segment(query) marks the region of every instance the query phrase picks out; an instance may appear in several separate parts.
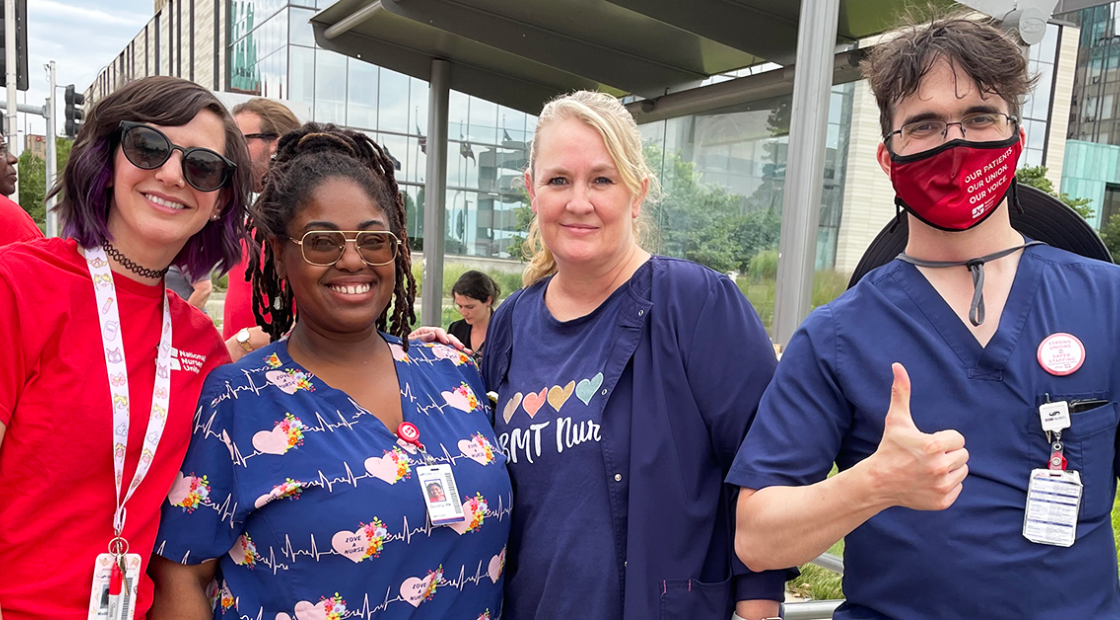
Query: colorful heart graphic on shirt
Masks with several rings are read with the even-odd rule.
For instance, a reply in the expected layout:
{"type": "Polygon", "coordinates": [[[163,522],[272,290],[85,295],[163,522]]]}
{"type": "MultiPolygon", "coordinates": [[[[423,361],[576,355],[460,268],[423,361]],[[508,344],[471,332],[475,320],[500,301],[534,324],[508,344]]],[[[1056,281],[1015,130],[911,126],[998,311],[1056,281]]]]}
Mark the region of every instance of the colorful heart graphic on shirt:
{"type": "Polygon", "coordinates": [[[338,553],[355,563],[359,563],[370,557],[378,557],[383,547],[385,538],[389,535],[381,520],[375,517],[371,524],[364,524],[357,530],[352,532],[344,530],[336,533],[332,538],[332,548],[338,553]]]}
{"type": "Polygon", "coordinates": [[[181,472],[177,472],[175,479],[167,496],[168,500],[171,505],[180,506],[190,493],[194,477],[186,476],[181,472]]]}
{"type": "Polygon", "coordinates": [[[597,390],[601,387],[604,378],[602,372],[600,372],[590,379],[583,379],[577,385],[575,391],[576,395],[585,405],[589,405],[597,390]]]}
{"type": "Polygon", "coordinates": [[[488,565],[488,575],[495,584],[500,577],[504,567],[506,556],[506,550],[504,547],[500,553],[492,557],[488,565]]]}
{"type": "Polygon", "coordinates": [[[403,582],[400,588],[400,598],[417,608],[424,600],[430,600],[435,593],[443,574],[441,566],[434,571],[430,571],[428,575],[424,578],[410,577],[403,582]]]}
{"type": "Polygon", "coordinates": [[[465,439],[458,441],[457,446],[462,454],[484,466],[490,464],[494,459],[494,453],[492,445],[486,437],[480,434],[473,434],[470,440],[465,439]]]}
{"type": "Polygon", "coordinates": [[[527,393],[524,397],[523,407],[532,419],[544,404],[546,400],[548,389],[544,388],[538,393],[527,393]]]}
{"type": "Polygon", "coordinates": [[[488,503],[480,493],[476,493],[474,497],[469,498],[461,505],[464,513],[464,520],[460,522],[447,525],[461,535],[465,533],[478,530],[483,524],[488,508],[488,503]]]}
{"type": "Polygon", "coordinates": [[[558,412],[570,397],[575,389],[575,381],[571,381],[563,387],[558,386],[554,386],[548,390],[547,399],[550,405],[558,412]]]}
{"type": "Polygon", "coordinates": [[[346,614],[347,610],[345,602],[337,593],[333,598],[327,598],[323,597],[318,603],[313,605],[308,601],[301,601],[297,603],[294,610],[296,615],[296,620],[339,620],[346,614]]]}
{"type": "Polygon", "coordinates": [[[176,477],[168,494],[168,501],[173,506],[184,508],[188,512],[193,512],[200,504],[208,499],[211,490],[206,476],[197,477],[193,475],[185,475],[181,472],[177,472],[176,477]]]}
{"type": "Polygon", "coordinates": [[[258,432],[253,435],[252,444],[257,451],[267,454],[282,455],[286,453],[289,447],[288,442],[288,433],[278,425],[271,430],[258,432]]]}
{"type": "Polygon", "coordinates": [[[382,457],[371,457],[365,460],[364,467],[369,474],[391,485],[404,478],[412,476],[409,459],[399,447],[394,447],[392,451],[386,451],[382,457]]]}
{"type": "Polygon", "coordinates": [[[395,361],[407,363],[410,362],[410,358],[408,354],[401,345],[394,343],[389,343],[389,348],[395,361]]]}
{"type": "Polygon", "coordinates": [[[468,413],[479,407],[479,402],[473,391],[466,382],[461,382],[460,386],[451,391],[443,391],[441,394],[448,405],[456,408],[468,413]]]}
{"type": "Polygon", "coordinates": [[[281,612],[276,615],[276,616],[274,620],[292,620],[291,615],[290,617],[287,613],[281,612]]]}
{"type": "Polygon", "coordinates": [[[246,566],[252,569],[260,558],[255,546],[251,539],[247,533],[243,533],[237,540],[228,553],[232,560],[239,566],[246,566]]]}
{"type": "Polygon", "coordinates": [[[298,379],[281,370],[273,370],[266,372],[265,376],[268,381],[289,395],[294,394],[298,389],[298,379]]]}
{"type": "Polygon", "coordinates": [[[517,392],[506,404],[503,410],[503,418],[507,424],[508,424],[513,415],[522,401],[523,396],[521,392],[517,392]]]}

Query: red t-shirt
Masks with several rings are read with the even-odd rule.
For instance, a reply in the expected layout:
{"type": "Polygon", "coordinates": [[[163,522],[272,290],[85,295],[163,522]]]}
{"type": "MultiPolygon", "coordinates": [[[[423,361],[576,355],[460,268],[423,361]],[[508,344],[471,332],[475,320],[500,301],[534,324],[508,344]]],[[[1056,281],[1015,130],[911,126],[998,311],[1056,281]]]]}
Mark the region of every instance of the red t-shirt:
{"type": "Polygon", "coordinates": [[[245,275],[249,265],[249,260],[246,242],[241,241],[242,257],[238,265],[228,273],[228,286],[224,302],[223,317],[223,338],[227,340],[243,328],[256,327],[256,321],[251,307],[252,289],[251,281],[245,275]]]}
{"type": "MultiPolygon", "coordinates": [[[[19,242],[43,238],[43,234],[28,213],[15,202],[4,196],[0,196],[0,247],[19,242]]],[[[2,613],[2,602],[0,602],[0,613],[2,613]]]]}
{"type": "MultiPolygon", "coordinates": [[[[94,562],[112,536],[112,517],[115,507],[111,440],[112,408],[92,281],[74,240],[51,238],[0,248],[0,343],[4,343],[4,361],[0,366],[0,422],[8,426],[0,447],[0,612],[5,620],[43,619],[86,620],[94,562]]],[[[193,428],[193,417],[205,376],[214,367],[229,361],[225,347],[209,318],[172,294],[169,299],[173,328],[170,411],[151,469],[128,503],[124,536],[144,561],[135,617],[143,619],[152,602],[153,585],[145,573],[157,532],[161,505],[181,465],[193,428]]],[[[149,417],[162,318],[162,287],[144,285],[117,274],[115,280],[129,381],[131,420],[124,472],[125,487],[134,475],[149,417]]]]}

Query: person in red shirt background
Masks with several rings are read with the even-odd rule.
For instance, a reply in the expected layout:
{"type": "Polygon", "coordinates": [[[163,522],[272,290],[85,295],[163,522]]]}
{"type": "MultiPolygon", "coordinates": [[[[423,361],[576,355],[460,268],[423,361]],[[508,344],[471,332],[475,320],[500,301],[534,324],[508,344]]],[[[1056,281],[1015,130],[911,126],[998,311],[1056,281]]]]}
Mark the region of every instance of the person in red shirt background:
{"type": "Polygon", "coordinates": [[[16,190],[17,173],[16,169],[17,159],[8,149],[7,143],[0,137],[0,247],[13,243],[43,238],[43,234],[29,214],[14,201],[9,198],[16,190]]]}
{"type": "MultiPolygon", "coordinates": [[[[279,139],[283,135],[300,128],[301,124],[295,115],[282,103],[265,98],[254,98],[233,107],[232,112],[246,142],[252,162],[253,191],[258,193],[263,190],[265,177],[277,148],[279,139]]],[[[230,273],[223,311],[223,337],[227,343],[227,350],[235,362],[244,354],[268,344],[270,339],[256,323],[251,304],[252,292],[251,279],[248,273],[249,260],[247,244],[243,243],[241,262],[230,273]]]]}
{"type": "Polygon", "coordinates": [[[225,271],[238,262],[251,183],[249,152],[232,117],[210,91],[184,79],[156,76],[132,82],[98,102],[83,125],[60,183],[49,194],[58,196],[63,236],[0,247],[0,338],[7,356],[0,370],[0,610],[5,620],[40,618],[83,620],[93,613],[109,614],[120,598],[113,596],[115,573],[106,550],[118,552],[137,593],[120,618],[144,618],[152,599],[152,583],[145,573],[157,531],[161,505],[176,480],[192,432],[195,407],[207,372],[230,359],[218,334],[205,314],[165,290],[163,275],[173,263],[189,275],[225,271]],[[105,588],[94,586],[95,564],[105,575],[105,588]]]}

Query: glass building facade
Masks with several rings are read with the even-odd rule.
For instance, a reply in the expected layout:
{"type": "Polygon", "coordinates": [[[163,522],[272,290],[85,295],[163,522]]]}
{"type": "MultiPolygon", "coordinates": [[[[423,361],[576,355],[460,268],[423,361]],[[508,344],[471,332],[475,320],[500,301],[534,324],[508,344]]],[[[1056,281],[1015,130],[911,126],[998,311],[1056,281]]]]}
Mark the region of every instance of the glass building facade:
{"type": "Polygon", "coordinates": [[[1113,2],[1067,14],[1060,17],[1077,25],[1081,29],[1070,115],[1068,137],[1075,140],[1116,145],[1120,145],[1120,50],[1120,3],[1113,2]]]}
{"type": "MultiPolygon", "coordinates": [[[[428,95],[427,82],[316,47],[309,19],[330,0],[234,0],[231,4],[230,91],[303,102],[311,109],[313,121],[341,124],[367,133],[392,154],[409,216],[409,234],[422,250],[428,95]]],[[[730,260],[727,249],[692,248],[675,240],[712,234],[705,226],[766,226],[755,245],[776,246],[787,153],[790,96],[785,96],[733,109],[642,125],[651,162],[665,183],[665,200],[708,200],[726,211],[689,218],[664,205],[652,206],[650,246],[656,252],[687,257],[728,271],[746,265],[741,256],[730,260]]],[[[450,92],[446,192],[446,255],[499,258],[517,258],[527,198],[520,182],[537,118],[454,90],[450,92]]],[[[817,258],[819,268],[831,268],[840,219],[852,85],[835,87],[830,110],[825,186],[817,258]]],[[[769,64],[708,79],[709,84],[777,67],[769,64]]],[[[715,244],[742,243],[743,230],[738,238],[721,230],[715,244]]],[[[694,212],[705,204],[689,204],[694,212]]]]}

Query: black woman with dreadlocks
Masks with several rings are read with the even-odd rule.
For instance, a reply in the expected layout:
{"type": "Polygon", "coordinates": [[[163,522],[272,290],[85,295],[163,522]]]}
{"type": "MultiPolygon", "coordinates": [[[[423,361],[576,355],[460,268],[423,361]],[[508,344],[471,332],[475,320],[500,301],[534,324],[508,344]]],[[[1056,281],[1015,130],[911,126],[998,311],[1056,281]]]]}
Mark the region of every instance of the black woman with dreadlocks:
{"type": "Polygon", "coordinates": [[[473,361],[450,347],[401,340],[413,320],[415,290],[402,202],[387,153],[362,133],[311,122],[281,140],[263,191],[250,212],[262,253],[251,252],[256,318],[274,342],[212,372],[203,389],[188,454],[164,507],[152,571],[157,595],[151,617],[221,618],[232,606],[240,617],[277,619],[340,618],[355,615],[377,619],[499,618],[512,488],[492,430],[492,411],[473,361]],[[206,590],[216,574],[221,574],[216,607],[206,590]]]}

